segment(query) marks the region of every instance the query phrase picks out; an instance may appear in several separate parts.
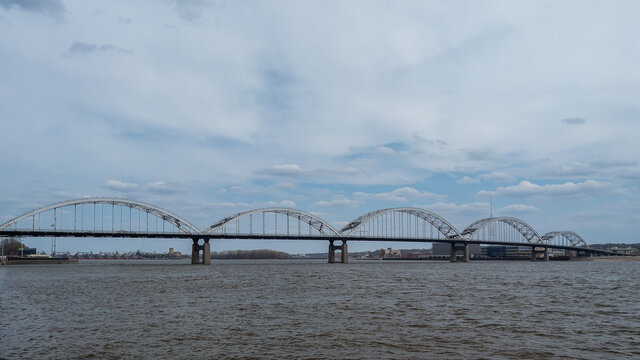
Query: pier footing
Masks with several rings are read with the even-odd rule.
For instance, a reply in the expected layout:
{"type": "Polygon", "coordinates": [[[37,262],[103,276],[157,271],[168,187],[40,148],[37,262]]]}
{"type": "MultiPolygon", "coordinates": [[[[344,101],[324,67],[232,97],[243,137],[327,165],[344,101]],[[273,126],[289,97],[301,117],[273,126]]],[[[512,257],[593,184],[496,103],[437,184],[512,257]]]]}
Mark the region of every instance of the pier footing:
{"type": "Polygon", "coordinates": [[[203,264],[207,265],[211,264],[210,244],[208,239],[203,240],[203,244],[199,244],[199,239],[193,237],[191,264],[203,264]]]}
{"type": "Polygon", "coordinates": [[[334,240],[330,240],[329,242],[328,259],[328,263],[334,263],[336,262],[335,251],[340,249],[341,253],[340,262],[343,263],[348,263],[348,249],[346,240],[342,240],[342,244],[338,246],[334,244],[334,240]]]}
{"type": "Polygon", "coordinates": [[[469,262],[470,260],[469,244],[465,243],[452,243],[451,245],[450,260],[452,262],[456,262],[458,261],[457,256],[457,252],[459,251],[463,251],[463,257],[461,261],[464,262],[469,262]]]}

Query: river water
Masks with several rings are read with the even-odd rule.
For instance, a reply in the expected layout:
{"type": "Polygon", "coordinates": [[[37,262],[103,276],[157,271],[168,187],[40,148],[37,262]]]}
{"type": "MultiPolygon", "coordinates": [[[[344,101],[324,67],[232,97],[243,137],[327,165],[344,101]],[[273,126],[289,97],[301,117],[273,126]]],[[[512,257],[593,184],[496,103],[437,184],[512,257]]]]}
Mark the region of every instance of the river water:
{"type": "Polygon", "coordinates": [[[0,359],[118,359],[122,358],[185,359],[422,359],[427,358],[460,359],[623,359],[640,358],[640,261],[492,262],[450,263],[446,262],[368,261],[338,264],[310,261],[218,261],[206,266],[169,261],[87,261],[69,265],[21,265],[0,267],[0,359]]]}

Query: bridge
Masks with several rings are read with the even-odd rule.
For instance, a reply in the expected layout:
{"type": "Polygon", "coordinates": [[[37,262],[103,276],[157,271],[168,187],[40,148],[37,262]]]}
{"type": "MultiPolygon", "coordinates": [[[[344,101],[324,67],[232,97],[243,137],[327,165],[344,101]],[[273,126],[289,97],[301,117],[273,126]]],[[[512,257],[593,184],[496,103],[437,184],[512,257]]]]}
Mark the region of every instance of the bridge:
{"type": "Polygon", "coordinates": [[[591,249],[580,235],[572,231],[554,231],[541,235],[532,227],[521,219],[510,217],[492,217],[479,220],[460,231],[444,218],[435,213],[421,208],[403,207],[376,210],[360,216],[339,230],[317,216],[297,209],[276,207],[257,209],[241,212],[225,218],[201,230],[182,217],[158,206],[138,201],[116,198],[85,198],[55,203],[26,212],[0,225],[0,237],[58,237],[192,239],[192,264],[210,264],[210,241],[216,239],[313,240],[323,240],[329,242],[328,257],[329,264],[336,262],[336,251],[340,251],[340,262],[348,263],[348,242],[357,241],[414,242],[447,243],[451,245],[450,260],[456,262],[461,252],[461,261],[468,262],[470,258],[469,245],[474,244],[530,247],[532,260],[549,260],[549,250],[575,251],[583,255],[601,254],[610,255],[606,251],[591,249]]]}

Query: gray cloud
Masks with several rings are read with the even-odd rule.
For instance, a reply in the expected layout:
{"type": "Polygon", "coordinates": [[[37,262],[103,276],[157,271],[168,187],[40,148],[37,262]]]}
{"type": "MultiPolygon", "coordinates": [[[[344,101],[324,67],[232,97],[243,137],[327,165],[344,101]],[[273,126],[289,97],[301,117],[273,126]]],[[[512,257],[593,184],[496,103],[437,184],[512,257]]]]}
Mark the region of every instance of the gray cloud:
{"type": "Polygon", "coordinates": [[[297,164],[278,164],[262,170],[261,172],[268,175],[280,177],[292,177],[303,176],[309,172],[303,169],[297,164]]]}
{"type": "Polygon", "coordinates": [[[205,11],[210,5],[209,1],[203,0],[174,0],[176,10],[179,16],[185,20],[192,22],[199,19],[203,16],[205,11]]]}
{"type": "Polygon", "coordinates": [[[55,17],[60,17],[65,11],[65,7],[61,0],[0,0],[0,7],[9,10],[12,8],[18,8],[24,11],[39,13],[43,13],[55,17]]]}
{"type": "Polygon", "coordinates": [[[574,162],[570,164],[551,168],[545,175],[567,178],[605,177],[628,178],[637,178],[639,168],[637,160],[629,160],[609,158],[600,158],[586,163],[578,162],[574,162]]]}
{"type": "Polygon", "coordinates": [[[347,176],[359,174],[358,169],[351,167],[321,167],[310,169],[304,169],[299,164],[292,163],[288,164],[277,164],[261,170],[258,173],[276,177],[307,177],[317,179],[320,177],[334,176],[338,175],[343,176],[347,176]]]}
{"type": "Polygon", "coordinates": [[[577,117],[575,118],[568,118],[562,119],[562,122],[566,124],[573,125],[581,125],[586,123],[586,120],[582,118],[577,118],[577,117]]]}
{"type": "Polygon", "coordinates": [[[594,194],[613,193],[622,191],[618,186],[612,183],[593,180],[587,180],[580,183],[567,182],[563,184],[554,184],[540,185],[527,181],[522,181],[517,185],[505,187],[499,187],[494,191],[481,191],[476,194],[480,196],[497,196],[520,197],[553,197],[572,196],[590,194],[594,194]]]}
{"type": "Polygon", "coordinates": [[[486,149],[482,150],[467,150],[466,154],[469,160],[478,161],[485,161],[493,159],[495,156],[494,150],[490,149],[486,149]]]}
{"type": "Polygon", "coordinates": [[[505,182],[514,180],[514,177],[504,172],[494,171],[494,172],[483,174],[479,176],[479,178],[486,181],[499,182],[505,182]]]}
{"type": "Polygon", "coordinates": [[[97,52],[104,52],[115,51],[123,53],[129,53],[131,50],[126,50],[115,46],[111,44],[106,44],[100,45],[93,43],[88,43],[80,41],[75,41],[69,48],[66,55],[86,55],[97,52]]]}

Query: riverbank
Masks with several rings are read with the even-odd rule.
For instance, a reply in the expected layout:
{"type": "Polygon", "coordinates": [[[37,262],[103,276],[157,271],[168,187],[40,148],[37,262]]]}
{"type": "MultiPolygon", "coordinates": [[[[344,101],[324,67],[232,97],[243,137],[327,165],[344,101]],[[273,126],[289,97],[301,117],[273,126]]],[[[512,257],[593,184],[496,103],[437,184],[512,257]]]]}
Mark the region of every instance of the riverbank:
{"type": "Polygon", "coordinates": [[[640,256],[598,256],[596,257],[591,257],[581,258],[588,261],[604,262],[619,261],[640,261],[640,256]]]}
{"type": "Polygon", "coordinates": [[[0,265],[4,265],[39,264],[71,264],[78,263],[78,259],[65,257],[26,257],[8,256],[4,256],[0,261],[0,265]]]}

